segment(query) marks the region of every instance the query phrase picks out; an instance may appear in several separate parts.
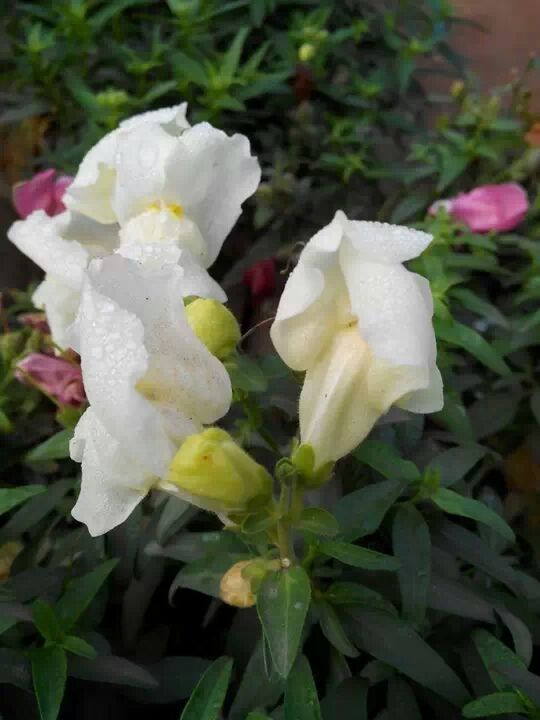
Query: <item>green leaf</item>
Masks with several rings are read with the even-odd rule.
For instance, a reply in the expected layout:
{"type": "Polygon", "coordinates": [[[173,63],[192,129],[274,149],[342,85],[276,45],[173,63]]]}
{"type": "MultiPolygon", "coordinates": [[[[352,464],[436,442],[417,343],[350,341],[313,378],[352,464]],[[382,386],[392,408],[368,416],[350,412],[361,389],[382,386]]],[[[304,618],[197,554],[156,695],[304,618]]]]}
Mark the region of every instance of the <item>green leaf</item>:
{"type": "Polygon", "coordinates": [[[308,531],[316,535],[320,535],[324,536],[333,537],[339,533],[339,524],[333,515],[325,509],[313,507],[304,508],[295,526],[297,528],[301,530],[308,531]]]}
{"type": "Polygon", "coordinates": [[[527,712],[527,706],[516,692],[499,692],[482,697],[470,702],[462,709],[462,713],[465,718],[481,718],[509,713],[520,712],[527,712]]]}
{"type": "Polygon", "coordinates": [[[430,202],[431,195],[426,192],[418,192],[416,193],[408,194],[393,210],[389,221],[394,224],[401,224],[410,219],[419,215],[421,211],[424,211],[430,202]]]}
{"type": "Polygon", "coordinates": [[[401,720],[422,720],[422,716],[419,709],[413,692],[409,684],[401,676],[395,675],[388,680],[387,704],[387,710],[390,716],[398,718],[401,720]]]}
{"type": "Polygon", "coordinates": [[[215,661],[206,671],[193,692],[179,720],[218,720],[225,698],[232,670],[232,662],[230,658],[222,657],[215,661]]]}
{"type": "Polygon", "coordinates": [[[508,681],[508,679],[497,671],[500,666],[513,666],[520,670],[526,670],[524,662],[505,645],[486,630],[478,629],[473,632],[472,639],[493,682],[499,691],[504,691],[513,690],[513,683],[508,681]]]}
{"type": "Polygon", "coordinates": [[[245,27],[238,31],[224,57],[220,67],[220,76],[222,77],[230,83],[233,80],[239,64],[242,51],[249,29],[245,27]]]}
{"type": "MultiPolygon", "coordinates": [[[[55,509],[62,499],[74,484],[74,480],[70,479],[64,479],[54,483],[36,493],[37,497],[32,497],[23,507],[16,511],[0,532],[1,541],[13,539],[17,539],[25,532],[32,528],[41,520],[55,509]]],[[[29,487],[42,487],[40,486],[26,486],[29,487]]]]}
{"type": "Polygon", "coordinates": [[[473,329],[454,321],[452,326],[435,319],[434,324],[437,337],[448,343],[462,348],[472,355],[480,362],[495,372],[501,375],[509,375],[511,371],[507,364],[491,344],[490,344],[479,334],[473,329]]]}
{"type": "Polygon", "coordinates": [[[171,58],[172,66],[180,81],[188,80],[192,82],[196,85],[202,87],[207,87],[209,81],[207,73],[203,64],[180,51],[173,53],[171,58]]]}
{"type": "Polygon", "coordinates": [[[36,627],[45,640],[54,643],[62,642],[64,634],[57,617],[52,607],[40,599],[37,599],[32,606],[33,619],[36,627]]]}
{"type": "Polygon", "coordinates": [[[41,720],[55,720],[58,716],[65,689],[67,670],[67,665],[65,651],[59,646],[49,646],[33,650],[31,654],[31,663],[33,684],[40,714],[41,720]]]}
{"type": "Polygon", "coordinates": [[[53,460],[63,459],[69,457],[69,443],[73,436],[73,429],[66,429],[60,431],[48,439],[31,450],[25,455],[24,460],[26,463],[33,464],[53,460]]]}
{"type": "Polygon", "coordinates": [[[303,629],[311,598],[311,587],[309,579],[305,571],[300,567],[292,567],[268,575],[257,592],[257,608],[276,671],[283,677],[287,677],[295,660],[300,644],[303,629]]]}
{"type": "MultiPolygon", "coordinates": [[[[221,577],[238,561],[250,558],[247,549],[245,553],[234,553],[218,552],[194,561],[181,569],[174,579],[169,590],[169,601],[171,601],[178,588],[187,588],[218,598],[220,597],[219,588],[221,577]]],[[[218,547],[214,546],[217,552],[218,547]]]]}
{"type": "Polygon", "coordinates": [[[334,605],[351,606],[357,605],[370,608],[384,611],[396,616],[398,615],[397,611],[390,601],[380,594],[372,589],[357,583],[349,582],[336,582],[329,587],[325,594],[325,598],[334,605]]]}
{"type": "Polygon", "coordinates": [[[511,543],[515,543],[515,536],[513,531],[503,519],[495,512],[479,501],[465,497],[447,488],[438,488],[431,498],[436,505],[445,512],[451,514],[469,518],[487,525],[507,539],[511,543]]]}
{"type": "Polygon", "coordinates": [[[398,510],[394,519],[392,539],[394,553],[401,564],[398,573],[402,605],[402,613],[405,619],[418,629],[422,627],[425,619],[428,594],[430,586],[431,564],[431,542],[429,529],[421,513],[411,504],[404,504],[398,510]]]}
{"type": "Polygon", "coordinates": [[[458,677],[446,663],[414,630],[411,626],[389,614],[374,610],[362,608],[347,611],[355,621],[350,626],[350,632],[356,645],[378,660],[387,664],[443,697],[456,706],[460,707],[469,699],[467,691],[458,677]]]}
{"type": "Polygon", "coordinates": [[[440,477],[440,484],[444,487],[449,487],[460,480],[464,479],[466,474],[489,452],[488,448],[475,444],[469,444],[467,445],[450,448],[442,452],[430,461],[428,468],[432,470],[436,469],[439,473],[440,477]]]}
{"type": "Polygon", "coordinates": [[[388,479],[412,482],[420,478],[420,472],[414,463],[408,460],[402,459],[395,448],[391,445],[373,440],[365,440],[353,453],[355,458],[371,467],[388,479]]]}
{"type": "Polygon", "coordinates": [[[376,531],[389,509],[400,495],[403,488],[403,482],[396,480],[388,480],[374,483],[348,494],[340,499],[334,507],[334,513],[339,523],[341,536],[346,540],[351,541],[361,538],[376,531]]]}
{"type": "Polygon", "coordinates": [[[106,683],[150,690],[156,690],[160,685],[155,677],[146,669],[124,658],[110,655],[100,655],[97,661],[89,658],[72,655],[69,658],[69,675],[74,677],[93,682],[106,683]]]}
{"type": "Polygon", "coordinates": [[[74,626],[80,617],[88,607],[117,564],[119,560],[113,559],[105,562],[86,574],[78,578],[71,580],[68,584],[66,590],[55,606],[56,613],[60,621],[62,628],[67,632],[74,626]]]}
{"type": "Polygon", "coordinates": [[[251,712],[246,716],[246,720],[273,720],[268,716],[263,714],[256,711],[252,712],[251,712]]]}
{"type": "Polygon", "coordinates": [[[509,327],[509,322],[497,307],[489,302],[481,298],[471,291],[465,288],[459,287],[451,290],[451,296],[458,299],[464,307],[479,315],[495,325],[505,328],[509,327]]]}
{"type": "Polygon", "coordinates": [[[317,692],[309,664],[305,656],[300,655],[291,671],[285,688],[284,711],[284,720],[322,720],[322,717],[317,692]]]}
{"type": "Polygon", "coordinates": [[[324,554],[340,561],[345,564],[369,570],[392,571],[399,569],[401,563],[396,558],[358,546],[338,541],[323,541],[318,546],[319,551],[324,554]]]}
{"type": "Polygon", "coordinates": [[[25,502],[31,498],[45,491],[46,487],[43,485],[28,485],[15,488],[0,488],[0,514],[6,513],[13,508],[25,502]]]}
{"type": "Polygon", "coordinates": [[[347,678],[336,687],[332,689],[322,702],[321,707],[324,720],[368,720],[367,709],[367,700],[368,682],[360,677],[356,676],[347,678]]]}
{"type": "Polygon", "coordinates": [[[74,636],[68,636],[63,639],[62,644],[65,650],[79,656],[91,659],[95,658],[97,654],[94,648],[87,642],[81,638],[74,636]]]}
{"type": "Polygon", "coordinates": [[[336,612],[332,606],[323,600],[317,600],[316,607],[321,629],[327,640],[341,653],[347,657],[357,657],[359,653],[349,640],[336,612]]]}

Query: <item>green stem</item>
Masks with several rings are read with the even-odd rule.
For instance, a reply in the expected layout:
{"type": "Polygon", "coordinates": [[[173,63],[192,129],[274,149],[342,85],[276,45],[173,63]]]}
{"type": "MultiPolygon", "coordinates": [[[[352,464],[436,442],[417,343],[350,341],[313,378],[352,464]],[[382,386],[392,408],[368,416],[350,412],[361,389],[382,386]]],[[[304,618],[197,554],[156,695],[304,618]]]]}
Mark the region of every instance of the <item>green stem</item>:
{"type": "Polygon", "coordinates": [[[283,482],[279,502],[280,519],[277,524],[276,529],[276,544],[278,548],[283,566],[285,567],[295,563],[296,559],[294,551],[292,525],[303,509],[303,500],[304,490],[297,480],[295,479],[289,482],[283,482]]]}

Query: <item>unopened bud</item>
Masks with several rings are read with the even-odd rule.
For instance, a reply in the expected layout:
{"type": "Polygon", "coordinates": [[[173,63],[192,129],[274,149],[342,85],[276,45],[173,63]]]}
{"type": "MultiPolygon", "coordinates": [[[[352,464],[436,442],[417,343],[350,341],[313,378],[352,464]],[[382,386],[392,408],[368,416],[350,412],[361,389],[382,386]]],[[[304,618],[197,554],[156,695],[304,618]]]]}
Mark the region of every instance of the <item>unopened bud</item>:
{"type": "Polygon", "coordinates": [[[316,47],[311,43],[303,43],[300,47],[298,51],[298,57],[301,62],[308,62],[315,56],[316,52],[316,47]]]}
{"type": "Polygon", "coordinates": [[[218,300],[198,298],[188,304],[185,310],[188,321],[195,334],[213,355],[222,361],[232,354],[241,337],[240,327],[234,315],[218,300]]]}

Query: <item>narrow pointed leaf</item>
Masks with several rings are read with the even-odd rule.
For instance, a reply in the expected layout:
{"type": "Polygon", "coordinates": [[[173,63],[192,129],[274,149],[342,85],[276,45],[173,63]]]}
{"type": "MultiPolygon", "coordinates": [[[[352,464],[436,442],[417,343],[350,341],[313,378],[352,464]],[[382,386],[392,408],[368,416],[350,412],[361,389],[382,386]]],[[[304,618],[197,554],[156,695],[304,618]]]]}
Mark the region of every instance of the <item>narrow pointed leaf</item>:
{"type": "Polygon", "coordinates": [[[311,588],[308,576],[301,567],[294,567],[269,574],[262,584],[257,594],[257,608],[275,668],[282,677],[287,677],[295,660],[299,647],[305,620],[310,605],[311,593],[311,588]]]}
{"type": "Polygon", "coordinates": [[[232,662],[230,658],[222,657],[215,661],[206,671],[193,692],[179,720],[218,720],[225,698],[232,670],[232,662]]]}
{"type": "Polygon", "coordinates": [[[322,720],[322,716],[316,689],[313,678],[310,666],[305,656],[301,655],[298,658],[289,676],[285,690],[284,713],[284,720],[322,720]]]}
{"type": "Polygon", "coordinates": [[[44,647],[34,650],[31,655],[32,678],[41,720],[54,720],[58,717],[64,693],[67,674],[67,665],[65,651],[58,646],[44,647]]]}
{"type": "Polygon", "coordinates": [[[345,564],[369,570],[392,571],[399,569],[401,563],[396,558],[358,546],[337,541],[325,541],[320,543],[318,547],[320,552],[338,560],[345,564]]]}
{"type": "Polygon", "coordinates": [[[507,539],[511,543],[515,543],[515,536],[512,530],[502,517],[481,502],[473,499],[465,497],[447,488],[439,488],[431,498],[436,505],[445,512],[451,514],[469,518],[487,525],[507,539]]]}

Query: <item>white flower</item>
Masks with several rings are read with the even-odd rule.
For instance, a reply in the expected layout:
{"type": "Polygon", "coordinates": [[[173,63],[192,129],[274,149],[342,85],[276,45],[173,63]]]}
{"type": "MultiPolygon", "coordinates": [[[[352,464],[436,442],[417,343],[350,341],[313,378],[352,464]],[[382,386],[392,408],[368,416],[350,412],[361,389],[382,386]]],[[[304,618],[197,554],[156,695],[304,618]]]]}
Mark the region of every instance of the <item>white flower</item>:
{"type": "Polygon", "coordinates": [[[172,264],[161,268],[146,267],[117,255],[92,262],[86,274],[77,320],[73,327],[73,347],[80,353],[84,384],[90,405],[77,426],[71,445],[71,457],[82,464],[82,483],[79,498],[73,510],[73,516],[87,525],[92,536],[102,534],[124,521],[149,490],[160,483],[182,441],[224,415],[231,403],[231,386],[226,370],[193,333],[187,321],[182,300],[183,269],[172,264]]]}
{"type": "Polygon", "coordinates": [[[226,237],[239,217],[242,204],[256,189],[260,180],[260,169],[257,159],[251,156],[249,141],[245,136],[237,134],[230,137],[206,122],[190,127],[185,118],[185,104],[132,118],[101,140],[85,157],[75,178],[64,197],[66,206],[104,223],[120,223],[121,254],[132,256],[131,246],[150,245],[177,247],[190,254],[201,267],[207,268],[214,262],[226,237]]]}
{"type": "Polygon", "coordinates": [[[415,412],[425,413],[440,410],[443,403],[441,377],[436,365],[436,345],[432,322],[433,307],[430,287],[426,279],[405,269],[401,263],[419,255],[432,241],[431,235],[403,227],[371,222],[351,221],[339,210],[331,223],[320,231],[309,241],[287,283],[271,331],[273,343],[284,361],[294,370],[307,371],[300,399],[300,426],[302,442],[311,444],[315,450],[317,466],[344,456],[365,438],[378,418],[393,405],[415,412]]]}
{"type": "Polygon", "coordinates": [[[39,210],[34,212],[24,220],[16,221],[8,231],[8,238],[46,273],[45,279],[38,287],[33,296],[33,301],[36,306],[45,310],[54,341],[62,348],[68,347],[67,330],[74,319],[77,312],[84,271],[92,258],[106,255],[114,251],[118,244],[118,234],[116,226],[102,225],[84,216],[67,211],[53,217],[48,216],[44,211],[39,210]]]}

